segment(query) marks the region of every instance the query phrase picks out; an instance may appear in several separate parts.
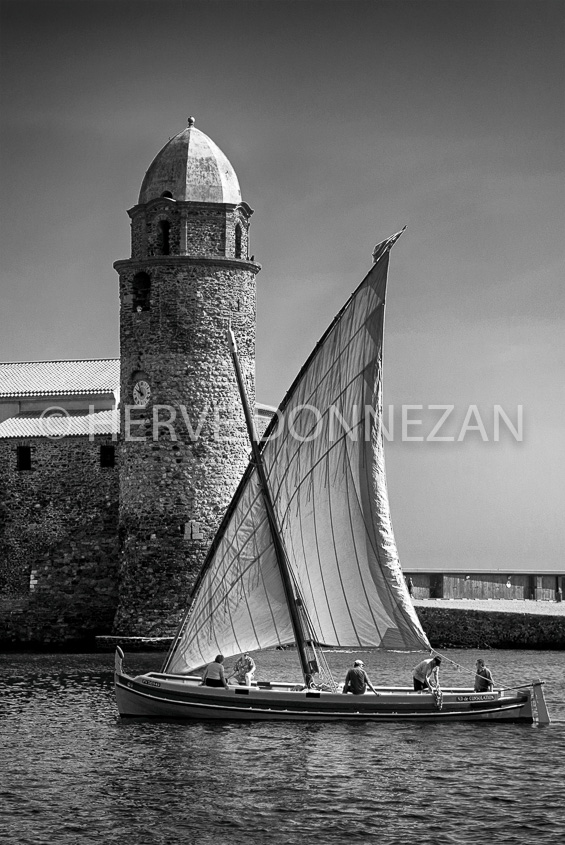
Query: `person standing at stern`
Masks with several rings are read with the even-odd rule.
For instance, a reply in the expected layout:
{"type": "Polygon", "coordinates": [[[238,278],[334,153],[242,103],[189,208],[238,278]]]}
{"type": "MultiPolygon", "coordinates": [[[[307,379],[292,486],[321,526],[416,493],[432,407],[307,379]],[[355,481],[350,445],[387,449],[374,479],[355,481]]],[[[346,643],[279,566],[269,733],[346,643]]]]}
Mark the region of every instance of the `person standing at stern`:
{"type": "Polygon", "coordinates": [[[476,663],[476,668],[474,688],[475,692],[488,692],[492,691],[494,682],[492,674],[489,668],[485,664],[484,659],[478,659],[476,663]]]}

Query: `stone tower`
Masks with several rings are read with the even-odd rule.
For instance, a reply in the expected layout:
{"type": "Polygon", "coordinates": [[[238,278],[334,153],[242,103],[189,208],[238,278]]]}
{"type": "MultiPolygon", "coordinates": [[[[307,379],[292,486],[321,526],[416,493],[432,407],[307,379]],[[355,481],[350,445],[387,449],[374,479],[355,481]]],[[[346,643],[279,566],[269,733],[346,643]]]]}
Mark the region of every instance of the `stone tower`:
{"type": "Polygon", "coordinates": [[[138,203],[128,213],[131,219],[131,258],[114,263],[120,278],[120,340],[121,360],[120,415],[120,514],[121,552],[119,603],[113,631],[124,636],[163,636],[175,630],[210,543],[247,464],[250,449],[227,342],[227,329],[230,322],[236,334],[251,407],[255,400],[255,362],[256,276],[261,267],[248,258],[249,219],[254,211],[242,200],[237,176],[223,152],[189,120],[187,128],[169,141],[157,155],[144,177],[138,203]]]}

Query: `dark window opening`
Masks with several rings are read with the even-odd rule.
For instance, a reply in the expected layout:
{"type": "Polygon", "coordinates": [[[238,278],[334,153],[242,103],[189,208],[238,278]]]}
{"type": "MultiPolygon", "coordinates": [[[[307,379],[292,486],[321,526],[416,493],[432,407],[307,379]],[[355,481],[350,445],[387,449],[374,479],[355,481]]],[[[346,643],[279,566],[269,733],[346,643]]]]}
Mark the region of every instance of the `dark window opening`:
{"type": "Polygon", "coordinates": [[[110,444],[102,444],[100,447],[100,467],[110,468],[115,466],[115,449],[114,445],[110,444]]]}
{"type": "Polygon", "coordinates": [[[162,198],[173,198],[171,191],[166,190],[162,192],[161,197],[162,198]]]}
{"type": "Polygon", "coordinates": [[[20,471],[31,470],[31,446],[17,446],[17,470],[20,471]]]}
{"type": "Polygon", "coordinates": [[[242,258],[242,230],[240,224],[238,223],[235,228],[235,258],[242,258]]]}
{"type": "Polygon", "coordinates": [[[133,301],[133,310],[138,312],[150,310],[150,304],[151,282],[149,277],[145,272],[141,272],[136,274],[132,281],[133,301]]]}
{"type": "Polygon", "coordinates": [[[158,224],[158,252],[162,255],[170,255],[170,223],[166,220],[161,220],[158,224]]]}

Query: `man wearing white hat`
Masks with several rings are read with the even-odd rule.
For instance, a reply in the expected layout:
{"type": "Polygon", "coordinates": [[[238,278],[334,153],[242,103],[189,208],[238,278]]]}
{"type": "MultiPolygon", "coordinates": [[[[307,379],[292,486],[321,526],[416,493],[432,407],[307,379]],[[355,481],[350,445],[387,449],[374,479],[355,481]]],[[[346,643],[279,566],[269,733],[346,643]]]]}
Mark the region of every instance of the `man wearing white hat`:
{"type": "Polygon", "coordinates": [[[344,694],[350,692],[356,695],[360,695],[365,693],[367,686],[377,695],[379,694],[373,686],[364,668],[364,664],[362,660],[358,659],[354,661],[353,668],[349,669],[345,679],[343,691],[344,694]]]}

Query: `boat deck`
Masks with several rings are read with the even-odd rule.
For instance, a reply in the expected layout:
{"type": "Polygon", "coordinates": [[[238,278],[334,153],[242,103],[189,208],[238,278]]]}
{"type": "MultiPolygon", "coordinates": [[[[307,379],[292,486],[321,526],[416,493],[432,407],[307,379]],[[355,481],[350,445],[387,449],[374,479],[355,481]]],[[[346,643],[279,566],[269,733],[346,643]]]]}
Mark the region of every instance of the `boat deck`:
{"type": "Polygon", "coordinates": [[[332,721],[348,720],[387,721],[410,720],[427,721],[480,720],[533,721],[531,691],[519,690],[496,690],[479,694],[468,688],[449,688],[442,691],[441,700],[428,692],[416,692],[405,687],[388,686],[377,688],[377,696],[371,690],[361,695],[343,694],[342,690],[333,691],[310,688],[291,682],[258,682],[249,687],[230,684],[229,688],[202,686],[200,676],[171,675],[155,672],[133,677],[117,672],[116,677],[116,693],[120,714],[124,716],[243,720],[287,720],[332,721]]]}

